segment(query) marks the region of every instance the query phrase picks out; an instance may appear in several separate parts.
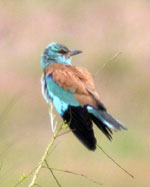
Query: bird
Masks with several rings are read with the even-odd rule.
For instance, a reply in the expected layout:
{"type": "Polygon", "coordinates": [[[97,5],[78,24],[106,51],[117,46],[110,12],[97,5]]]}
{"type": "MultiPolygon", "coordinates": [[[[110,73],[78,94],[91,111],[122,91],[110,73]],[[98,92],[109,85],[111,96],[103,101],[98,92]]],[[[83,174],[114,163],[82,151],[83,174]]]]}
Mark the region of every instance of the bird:
{"type": "Polygon", "coordinates": [[[83,67],[78,67],[71,64],[72,56],[82,53],[82,50],[72,50],[62,44],[58,43],[50,43],[44,50],[41,56],[41,65],[43,72],[41,80],[42,86],[42,92],[43,96],[47,103],[52,102],[58,114],[62,117],[63,121],[67,123],[72,132],[79,140],[83,145],[91,151],[96,150],[97,142],[94,134],[93,125],[95,124],[104,134],[109,140],[112,140],[113,131],[128,130],[123,124],[113,117],[107,112],[106,108],[102,102],[101,103],[100,97],[97,91],[94,83],[94,79],[91,73],[83,67]]]}

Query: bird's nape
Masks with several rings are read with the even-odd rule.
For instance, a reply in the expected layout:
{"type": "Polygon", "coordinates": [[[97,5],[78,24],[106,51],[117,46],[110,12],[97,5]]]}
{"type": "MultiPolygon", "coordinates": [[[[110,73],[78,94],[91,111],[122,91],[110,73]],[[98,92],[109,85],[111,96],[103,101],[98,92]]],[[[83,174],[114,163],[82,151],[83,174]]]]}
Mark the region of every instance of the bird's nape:
{"type": "Polygon", "coordinates": [[[59,63],[71,65],[71,57],[75,55],[79,54],[83,51],[79,50],[72,50],[68,49],[65,45],[58,43],[52,43],[48,45],[43,52],[42,55],[41,63],[43,71],[48,65],[55,63],[59,63]]]}

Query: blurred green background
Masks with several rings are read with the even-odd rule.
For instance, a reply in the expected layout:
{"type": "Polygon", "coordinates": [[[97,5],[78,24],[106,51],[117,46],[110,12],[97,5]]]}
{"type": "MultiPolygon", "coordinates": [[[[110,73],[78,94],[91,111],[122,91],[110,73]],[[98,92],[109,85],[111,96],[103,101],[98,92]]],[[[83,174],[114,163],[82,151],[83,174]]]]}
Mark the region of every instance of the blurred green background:
{"type": "MultiPolygon", "coordinates": [[[[28,173],[36,166],[52,136],[48,111],[48,106],[43,99],[41,93],[40,77],[42,73],[40,65],[40,61],[41,53],[47,44],[54,42],[62,43],[73,49],[81,49],[84,53],[73,58],[73,65],[85,67],[94,74],[98,68],[103,66],[112,56],[121,51],[123,53],[116,59],[110,63],[96,76],[95,81],[101,99],[108,109],[110,113],[124,123],[128,128],[127,132],[114,133],[113,139],[112,143],[108,141],[100,131],[94,127],[98,143],[109,154],[125,168],[135,176],[134,180],[129,177],[122,171],[98,149],[94,152],[89,151],[70,133],[59,138],[56,142],[56,147],[49,156],[48,161],[51,167],[69,170],[87,175],[107,187],[124,187],[129,186],[133,187],[150,186],[150,86],[150,1],[146,0],[128,0],[124,1],[120,0],[95,0],[91,1],[73,0],[50,1],[46,0],[6,1],[0,0],[0,48],[1,54],[0,67],[0,163],[3,163],[0,173],[0,187],[8,187],[14,185],[24,173],[28,173]]],[[[83,186],[90,187],[98,186],[80,177],[58,172],[55,173],[63,187],[83,186]]],[[[43,169],[38,179],[38,182],[42,187],[57,186],[49,171],[43,169]]],[[[28,178],[21,186],[26,187],[32,179],[28,178]]]]}

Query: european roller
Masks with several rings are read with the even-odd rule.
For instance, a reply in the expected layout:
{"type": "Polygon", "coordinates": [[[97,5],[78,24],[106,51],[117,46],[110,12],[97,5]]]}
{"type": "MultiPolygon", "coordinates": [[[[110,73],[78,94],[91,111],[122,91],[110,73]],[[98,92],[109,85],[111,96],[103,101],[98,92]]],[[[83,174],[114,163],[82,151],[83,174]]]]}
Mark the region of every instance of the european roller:
{"type": "Polygon", "coordinates": [[[83,51],[77,50],[70,50],[65,46],[61,44],[57,43],[50,43],[45,49],[42,54],[41,63],[42,68],[43,72],[42,79],[42,92],[45,99],[48,103],[51,101],[56,109],[58,113],[69,126],[75,136],[90,150],[95,151],[97,142],[93,130],[93,123],[103,132],[106,137],[110,140],[112,139],[112,131],[125,130],[127,129],[117,120],[112,117],[107,111],[105,107],[101,101],[99,95],[96,90],[94,82],[93,77],[87,70],[81,67],[77,67],[72,65],[71,61],[71,57],[75,55],[79,54],[83,51]]]}

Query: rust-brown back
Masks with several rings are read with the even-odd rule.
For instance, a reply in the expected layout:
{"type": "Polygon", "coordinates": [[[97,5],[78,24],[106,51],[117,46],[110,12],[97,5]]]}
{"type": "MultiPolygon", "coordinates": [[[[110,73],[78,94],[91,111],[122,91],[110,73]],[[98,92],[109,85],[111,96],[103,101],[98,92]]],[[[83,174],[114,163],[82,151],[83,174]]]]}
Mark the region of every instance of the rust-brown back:
{"type": "Polygon", "coordinates": [[[54,64],[47,66],[44,70],[44,74],[48,75],[46,76],[52,75],[54,81],[61,87],[66,90],[71,92],[75,94],[75,98],[77,99],[80,104],[85,105],[90,105],[96,108],[98,108],[100,102],[98,93],[97,93],[94,82],[93,77],[85,68],[72,66],[59,63],[55,64],[54,64]]]}

